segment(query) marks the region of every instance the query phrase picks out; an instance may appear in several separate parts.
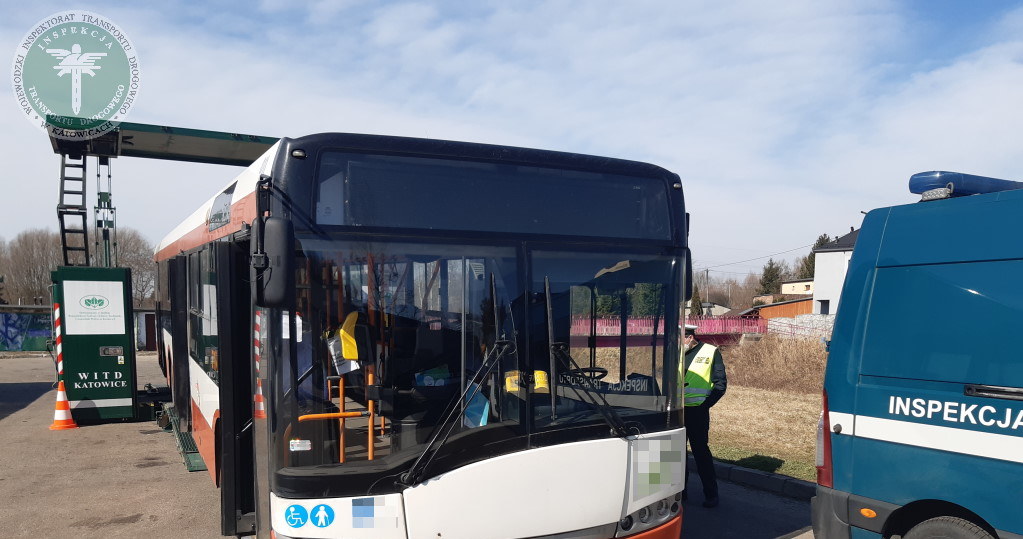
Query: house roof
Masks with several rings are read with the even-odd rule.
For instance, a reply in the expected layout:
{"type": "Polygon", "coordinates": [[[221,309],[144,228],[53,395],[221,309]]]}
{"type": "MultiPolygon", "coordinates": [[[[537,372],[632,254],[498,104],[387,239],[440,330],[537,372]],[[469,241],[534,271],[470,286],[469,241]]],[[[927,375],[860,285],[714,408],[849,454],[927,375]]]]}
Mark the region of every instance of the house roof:
{"type": "Polygon", "coordinates": [[[829,243],[825,244],[818,248],[814,249],[814,253],[825,252],[852,251],[854,247],[860,229],[856,229],[844,235],[829,243]]]}
{"type": "Polygon", "coordinates": [[[764,308],[806,301],[812,301],[813,297],[805,297],[796,299],[783,301],[751,307],[747,309],[741,310],[736,309],[725,314],[725,316],[748,316],[760,310],[764,308]]]}
{"type": "Polygon", "coordinates": [[[811,283],[815,280],[812,278],[806,278],[804,279],[797,279],[782,281],[781,285],[782,284],[806,283],[811,283]]]}

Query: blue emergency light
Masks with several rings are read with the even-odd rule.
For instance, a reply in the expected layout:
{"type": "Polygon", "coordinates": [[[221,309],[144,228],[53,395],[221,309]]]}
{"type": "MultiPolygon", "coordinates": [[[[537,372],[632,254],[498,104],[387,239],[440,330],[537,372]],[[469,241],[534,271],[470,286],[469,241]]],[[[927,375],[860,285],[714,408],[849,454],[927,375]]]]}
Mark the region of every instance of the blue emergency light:
{"type": "Polygon", "coordinates": [[[924,200],[953,197],[967,196],[977,194],[992,193],[1023,188],[1023,182],[1019,182],[954,172],[938,171],[930,171],[913,174],[909,181],[909,189],[911,193],[923,195],[924,200]]]}

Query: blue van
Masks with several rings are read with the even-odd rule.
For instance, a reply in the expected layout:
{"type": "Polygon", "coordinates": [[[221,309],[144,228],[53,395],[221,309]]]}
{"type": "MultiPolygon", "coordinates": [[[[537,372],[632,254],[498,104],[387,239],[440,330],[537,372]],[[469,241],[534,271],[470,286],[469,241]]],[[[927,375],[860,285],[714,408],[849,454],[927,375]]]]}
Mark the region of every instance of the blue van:
{"type": "Polygon", "coordinates": [[[912,176],[909,190],[923,195],[920,203],[873,210],[865,217],[850,263],[829,348],[817,449],[818,489],[812,504],[814,534],[817,539],[850,538],[1023,539],[1023,212],[1023,183],[948,172],[928,172],[912,176]]]}

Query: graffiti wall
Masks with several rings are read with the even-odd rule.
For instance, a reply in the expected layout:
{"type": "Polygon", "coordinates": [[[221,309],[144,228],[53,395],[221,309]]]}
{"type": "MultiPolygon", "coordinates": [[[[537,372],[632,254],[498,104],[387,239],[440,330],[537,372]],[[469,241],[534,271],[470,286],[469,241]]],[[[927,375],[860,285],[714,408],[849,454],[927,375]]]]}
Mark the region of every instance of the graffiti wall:
{"type": "Polygon", "coordinates": [[[51,336],[51,319],[48,310],[41,313],[19,313],[5,312],[0,307],[0,351],[46,351],[46,340],[51,336]]]}

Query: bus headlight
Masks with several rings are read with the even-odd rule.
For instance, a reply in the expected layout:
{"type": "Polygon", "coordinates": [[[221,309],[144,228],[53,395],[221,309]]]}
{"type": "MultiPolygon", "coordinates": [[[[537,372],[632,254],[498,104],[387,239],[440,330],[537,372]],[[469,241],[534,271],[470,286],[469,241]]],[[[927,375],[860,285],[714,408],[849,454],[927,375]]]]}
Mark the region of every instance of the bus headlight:
{"type": "Polygon", "coordinates": [[[677,500],[681,494],[674,494],[670,496],[643,507],[628,515],[619,521],[617,537],[623,537],[639,533],[661,525],[665,523],[678,514],[681,508],[677,500]]]}
{"type": "Polygon", "coordinates": [[[658,517],[662,517],[666,515],[669,511],[670,506],[668,499],[664,499],[657,502],[656,507],[656,513],[658,517]]]}

